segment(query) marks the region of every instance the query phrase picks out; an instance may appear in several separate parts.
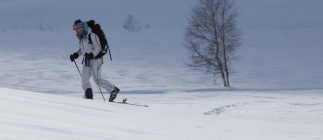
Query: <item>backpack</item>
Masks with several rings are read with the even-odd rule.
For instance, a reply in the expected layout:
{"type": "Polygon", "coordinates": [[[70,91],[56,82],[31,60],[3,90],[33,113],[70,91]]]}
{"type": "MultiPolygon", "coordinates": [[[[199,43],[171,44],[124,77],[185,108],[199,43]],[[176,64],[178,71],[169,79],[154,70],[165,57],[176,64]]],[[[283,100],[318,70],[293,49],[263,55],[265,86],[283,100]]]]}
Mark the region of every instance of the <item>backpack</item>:
{"type": "MultiPolygon", "coordinates": [[[[91,31],[93,32],[89,33],[88,37],[89,41],[89,44],[93,44],[90,34],[92,33],[96,34],[98,36],[101,46],[101,52],[96,56],[94,56],[95,59],[103,57],[107,52],[109,48],[109,46],[107,40],[104,33],[101,28],[99,24],[95,24],[95,21],[93,20],[91,20],[87,22],[88,26],[93,30],[91,31]]],[[[111,62],[112,60],[112,59],[110,51],[109,50],[110,56],[111,62]]]]}

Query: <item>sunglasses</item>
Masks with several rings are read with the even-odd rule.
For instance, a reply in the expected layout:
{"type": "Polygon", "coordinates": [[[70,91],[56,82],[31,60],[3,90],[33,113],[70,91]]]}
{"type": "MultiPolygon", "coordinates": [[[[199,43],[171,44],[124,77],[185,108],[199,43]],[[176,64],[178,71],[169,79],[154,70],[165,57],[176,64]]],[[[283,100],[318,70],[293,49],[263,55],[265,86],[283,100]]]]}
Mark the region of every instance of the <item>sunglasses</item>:
{"type": "Polygon", "coordinates": [[[83,29],[83,24],[75,24],[77,25],[72,25],[74,31],[75,30],[79,30],[83,29]]]}

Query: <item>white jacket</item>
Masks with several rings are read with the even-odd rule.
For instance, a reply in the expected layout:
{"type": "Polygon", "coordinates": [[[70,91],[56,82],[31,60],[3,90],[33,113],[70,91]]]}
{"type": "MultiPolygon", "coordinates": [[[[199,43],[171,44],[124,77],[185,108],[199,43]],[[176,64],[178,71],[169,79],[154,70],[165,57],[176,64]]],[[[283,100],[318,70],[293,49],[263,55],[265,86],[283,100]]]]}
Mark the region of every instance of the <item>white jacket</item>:
{"type": "Polygon", "coordinates": [[[79,45],[80,49],[77,52],[79,56],[83,55],[83,57],[85,53],[93,53],[93,55],[94,57],[98,55],[101,51],[101,47],[99,39],[97,35],[93,33],[92,34],[92,30],[89,26],[88,29],[88,33],[87,35],[83,35],[83,36],[80,40],[79,45]],[[89,44],[89,41],[88,36],[90,34],[92,42],[92,44],[89,44]]]}

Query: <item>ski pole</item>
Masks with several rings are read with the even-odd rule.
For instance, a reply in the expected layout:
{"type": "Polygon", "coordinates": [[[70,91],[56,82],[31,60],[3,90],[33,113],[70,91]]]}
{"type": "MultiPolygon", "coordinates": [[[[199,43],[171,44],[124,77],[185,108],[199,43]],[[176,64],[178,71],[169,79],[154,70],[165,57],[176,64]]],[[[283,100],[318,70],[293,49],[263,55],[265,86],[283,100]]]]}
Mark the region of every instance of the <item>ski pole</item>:
{"type": "Polygon", "coordinates": [[[82,77],[82,75],[75,61],[74,62],[78,70],[81,77],[82,77]]]}
{"type": "Polygon", "coordinates": [[[100,86],[99,82],[95,74],[91,65],[90,64],[90,60],[88,60],[88,63],[92,71],[94,77],[96,81],[102,96],[105,102],[105,99],[101,89],[100,86]]]}
{"type": "Polygon", "coordinates": [[[110,58],[111,62],[112,61],[111,50],[109,50],[110,58]]]}
{"type": "Polygon", "coordinates": [[[109,49],[110,60],[112,61],[112,59],[111,50],[109,49]]]}

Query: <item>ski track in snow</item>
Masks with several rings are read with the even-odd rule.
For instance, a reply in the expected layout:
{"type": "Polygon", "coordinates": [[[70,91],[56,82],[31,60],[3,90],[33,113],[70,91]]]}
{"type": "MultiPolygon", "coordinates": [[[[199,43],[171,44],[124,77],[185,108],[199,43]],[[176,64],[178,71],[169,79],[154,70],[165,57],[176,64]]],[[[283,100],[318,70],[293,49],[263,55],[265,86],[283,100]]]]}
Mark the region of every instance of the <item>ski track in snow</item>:
{"type": "Polygon", "coordinates": [[[233,108],[238,107],[234,104],[230,105],[227,105],[216,108],[210,111],[202,113],[205,115],[218,114],[222,113],[227,110],[231,108],[233,108]]]}

